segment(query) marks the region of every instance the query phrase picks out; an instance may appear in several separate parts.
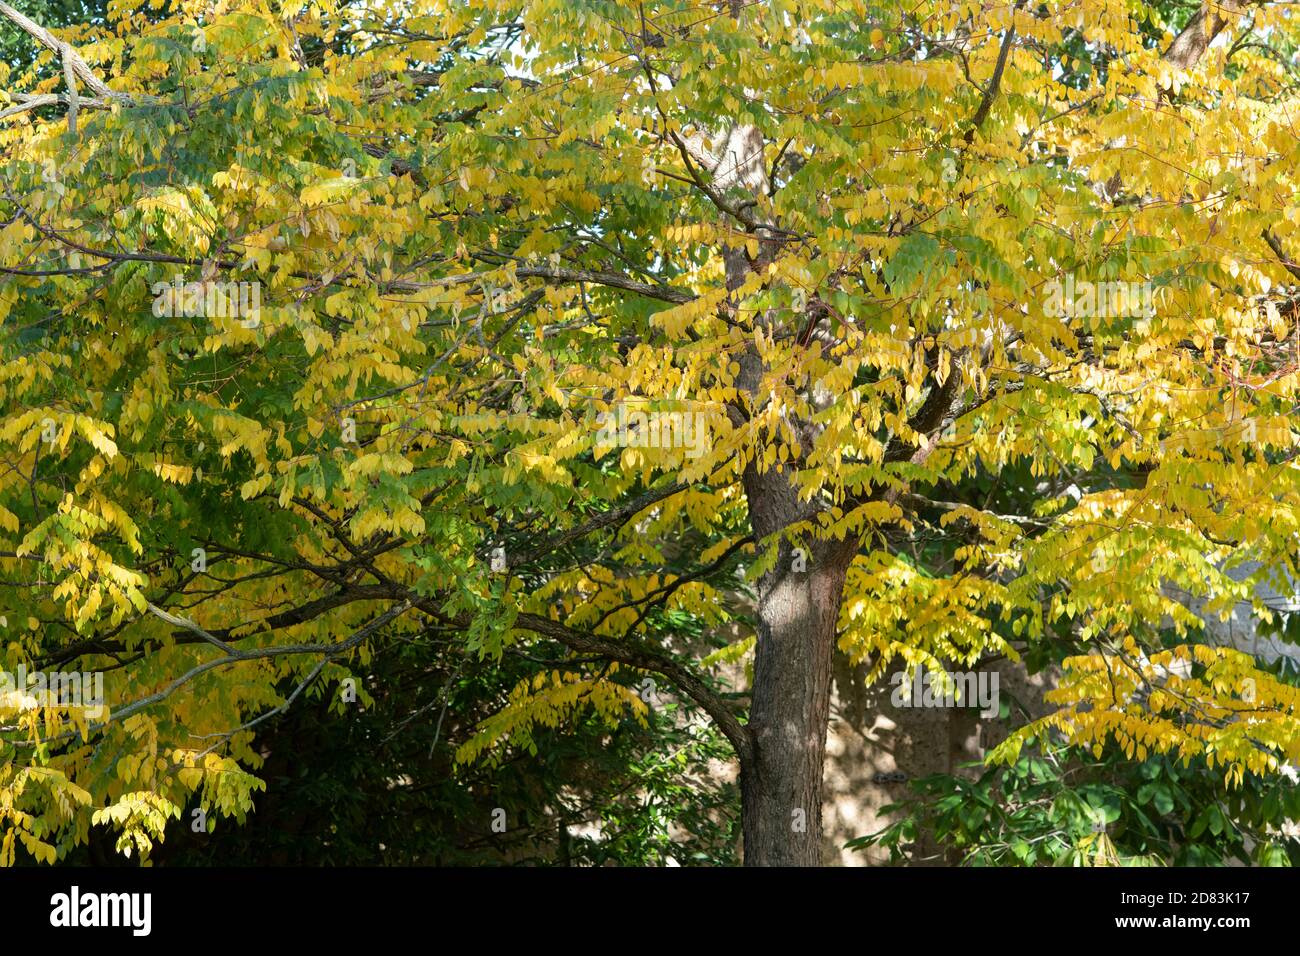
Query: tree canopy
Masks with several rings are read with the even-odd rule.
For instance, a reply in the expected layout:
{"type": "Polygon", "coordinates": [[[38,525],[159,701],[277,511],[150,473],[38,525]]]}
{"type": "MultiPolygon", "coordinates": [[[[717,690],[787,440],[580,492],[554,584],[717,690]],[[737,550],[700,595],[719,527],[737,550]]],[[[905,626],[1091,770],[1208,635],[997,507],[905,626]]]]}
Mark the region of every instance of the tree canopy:
{"type": "MultiPolygon", "coordinates": [[[[110,0],[101,20],[40,22],[40,10],[0,2],[0,150],[0,625],[6,671],[102,673],[105,707],[0,695],[0,862],[59,860],[105,826],[122,852],[145,857],[183,811],[242,822],[268,787],[259,735],[307,706],[339,716],[401,698],[379,681],[420,680],[417,654],[389,652],[435,642],[451,655],[410,704],[409,717],[431,727],[451,700],[476,718],[454,753],[460,773],[542,753],[565,727],[659,729],[669,696],[726,743],[738,767],[746,863],[817,863],[831,658],[838,647],[878,681],[899,670],[972,668],[993,655],[1061,670],[1049,716],[1017,728],[990,756],[1013,769],[1047,741],[1141,765],[1194,765],[1227,790],[1270,786],[1300,754],[1295,678],[1278,665],[1209,640],[1185,596],[1224,616],[1244,602],[1265,626],[1292,631],[1257,588],[1294,589],[1300,524],[1297,147],[1296,25],[1286,4],[1224,0],[1199,7],[1131,0],[927,0],[903,6],[846,1],[366,0],[110,0]],[[500,690],[474,697],[458,680],[512,654],[528,665],[492,669],[500,690]],[[717,665],[741,660],[753,668],[750,687],[731,687],[717,665]]],[[[1289,816],[1277,802],[1258,832],[1289,816]]]]}

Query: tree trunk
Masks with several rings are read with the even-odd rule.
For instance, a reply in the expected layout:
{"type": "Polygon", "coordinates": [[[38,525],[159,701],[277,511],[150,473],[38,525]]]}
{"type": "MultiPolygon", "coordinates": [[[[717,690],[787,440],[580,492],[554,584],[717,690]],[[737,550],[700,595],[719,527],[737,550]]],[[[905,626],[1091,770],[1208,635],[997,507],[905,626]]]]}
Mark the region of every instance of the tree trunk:
{"type": "MultiPolygon", "coordinates": [[[[845,574],[858,544],[853,541],[808,543],[801,558],[789,542],[782,541],[777,562],[759,581],[757,641],[749,722],[752,751],[742,756],[741,781],[745,865],[820,865],[822,848],[821,797],[837,623],[845,574]]],[[[754,126],[739,124],[716,136],[716,151],[698,137],[682,147],[700,158],[721,193],[745,191],[756,204],[769,191],[761,132],[754,126]]],[[[815,515],[818,505],[801,501],[787,474],[774,469],[763,471],[751,460],[743,475],[752,531],[757,542],[815,515]]],[[[754,229],[760,241],[760,253],[752,262],[744,247],[722,246],[728,292],[736,292],[752,272],[763,272],[782,248],[770,229],[754,229]]],[[[758,351],[752,344],[741,357],[737,387],[748,394],[753,409],[763,403],[765,367],[758,351]]],[[[788,421],[805,448],[813,448],[815,427],[808,421],[788,421]]],[[[733,422],[741,427],[745,415],[733,408],[733,422]]],[[[758,324],[774,324],[773,315],[755,317],[758,324]]]]}
{"type": "MultiPolygon", "coordinates": [[[[822,784],[838,614],[846,570],[856,548],[856,541],[810,544],[801,557],[788,542],[782,544],[777,564],[759,581],[758,626],[749,726],[754,751],[741,775],[744,863],[761,866],[816,866],[822,863],[822,784]]],[[[753,528],[758,540],[803,518],[796,495],[783,475],[774,472],[758,475],[752,463],[744,478],[753,528]]]]}
{"type": "MultiPolygon", "coordinates": [[[[777,563],[758,582],[758,625],[749,724],[752,752],[742,761],[741,786],[745,865],[768,866],[820,866],[822,848],[821,797],[837,623],[846,571],[858,546],[856,537],[843,542],[807,542],[801,555],[789,541],[781,541],[777,563]]],[[[817,514],[820,505],[801,500],[787,473],[773,469],[762,471],[752,459],[742,475],[754,539],[759,542],[817,514]]],[[[753,345],[740,358],[737,386],[749,395],[755,409],[763,403],[765,367],[753,345]]],[[[743,250],[723,247],[729,291],[740,287],[751,267],[743,250]]],[[[806,449],[814,446],[815,427],[808,421],[787,420],[806,449]]],[[[767,242],[756,266],[760,270],[774,253],[775,244],[767,242]]],[[[752,137],[746,128],[731,131],[731,141],[743,142],[752,137]]],[[[738,426],[744,418],[732,417],[738,426]]]]}

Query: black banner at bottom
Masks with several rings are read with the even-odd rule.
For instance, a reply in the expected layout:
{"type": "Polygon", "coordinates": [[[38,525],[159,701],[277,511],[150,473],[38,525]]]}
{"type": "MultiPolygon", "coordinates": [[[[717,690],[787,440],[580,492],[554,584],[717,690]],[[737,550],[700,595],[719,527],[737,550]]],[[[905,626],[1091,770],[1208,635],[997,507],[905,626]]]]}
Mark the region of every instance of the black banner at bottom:
{"type": "Polygon", "coordinates": [[[1282,932],[1294,921],[1286,902],[1295,894],[1294,876],[1284,869],[826,869],[822,870],[636,869],[126,869],[24,868],[0,872],[0,894],[10,941],[42,936],[110,940],[129,946],[198,939],[372,945],[380,938],[400,939],[439,925],[454,933],[555,933],[571,918],[588,941],[600,930],[630,943],[680,919],[724,922],[728,942],[744,941],[749,918],[755,935],[771,933],[774,918],[825,919],[827,930],[844,929],[844,919],[863,921],[858,931],[874,933],[873,925],[925,927],[924,933],[996,931],[1059,933],[1065,930],[1174,941],[1195,933],[1224,943],[1259,930],[1282,932]]]}

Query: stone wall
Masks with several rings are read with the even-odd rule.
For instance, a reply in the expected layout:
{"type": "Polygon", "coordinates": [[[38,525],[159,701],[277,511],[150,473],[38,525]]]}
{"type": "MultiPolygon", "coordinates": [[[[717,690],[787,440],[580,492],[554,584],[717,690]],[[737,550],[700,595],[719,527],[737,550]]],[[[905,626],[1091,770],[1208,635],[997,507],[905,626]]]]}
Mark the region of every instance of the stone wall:
{"type": "MultiPolygon", "coordinates": [[[[987,750],[1005,737],[1009,729],[1006,721],[982,718],[977,709],[896,707],[891,700],[893,688],[887,679],[866,688],[861,667],[854,667],[844,655],[837,655],[825,773],[823,813],[824,835],[823,861],[828,865],[861,866],[887,864],[889,854],[884,850],[854,851],[842,849],[846,841],[876,831],[891,822],[881,808],[910,794],[908,780],[936,773],[978,774],[980,769],[963,766],[983,759],[987,750]],[[907,777],[903,782],[883,777],[900,773],[907,777]]],[[[1021,665],[999,660],[977,670],[998,672],[1000,698],[1036,718],[1049,710],[1041,698],[1048,686],[1045,674],[1026,677],[1021,665]]],[[[953,865],[959,861],[923,839],[918,845],[909,866],[953,865]]]]}

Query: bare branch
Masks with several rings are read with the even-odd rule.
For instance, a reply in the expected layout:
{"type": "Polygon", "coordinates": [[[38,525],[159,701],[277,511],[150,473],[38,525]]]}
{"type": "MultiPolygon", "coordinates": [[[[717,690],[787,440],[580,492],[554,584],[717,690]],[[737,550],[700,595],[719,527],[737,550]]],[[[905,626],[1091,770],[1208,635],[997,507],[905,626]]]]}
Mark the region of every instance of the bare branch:
{"type": "Polygon", "coordinates": [[[48,31],[6,3],[0,0],[0,14],[9,19],[66,62],[70,68],[97,96],[111,100],[129,101],[130,97],[113,91],[95,74],[76,51],[68,44],[61,41],[48,31]]]}

